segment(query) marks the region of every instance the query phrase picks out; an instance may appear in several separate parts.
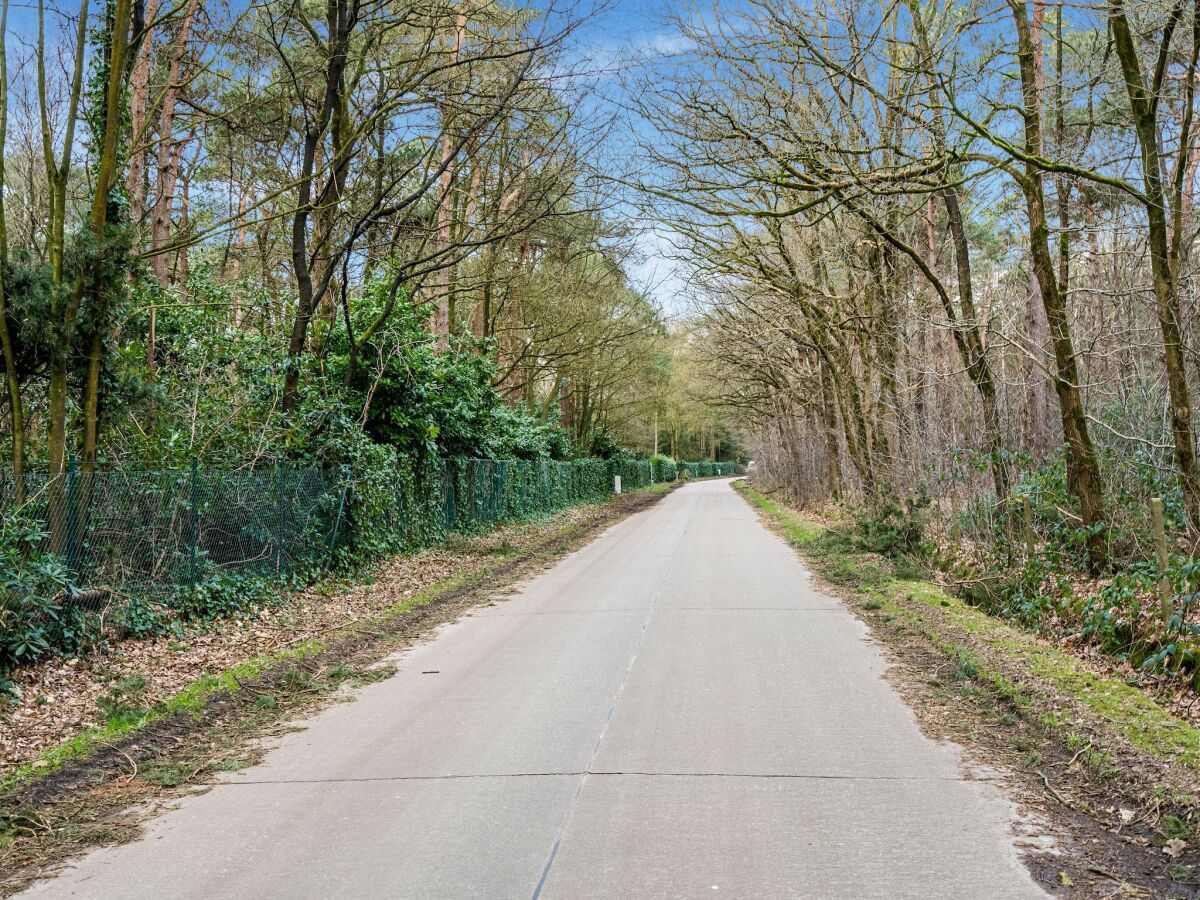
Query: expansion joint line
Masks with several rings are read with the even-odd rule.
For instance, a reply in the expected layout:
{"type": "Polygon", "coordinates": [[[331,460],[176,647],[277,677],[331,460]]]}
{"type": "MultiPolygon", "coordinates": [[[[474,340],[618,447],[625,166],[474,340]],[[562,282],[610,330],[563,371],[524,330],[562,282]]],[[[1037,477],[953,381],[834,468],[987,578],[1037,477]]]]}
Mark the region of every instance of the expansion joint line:
{"type": "Polygon", "coordinates": [[[562,840],[598,755],[605,736],[614,716],[619,701],[642,648],[650,621],[654,614],[665,583],[671,572],[671,563],[680,547],[684,544],[692,523],[692,516],[689,512],[687,520],[670,552],[663,557],[663,568],[655,586],[653,596],[631,657],[615,693],[605,721],[592,752],[587,768],[563,816],[544,867],[531,895],[531,900],[539,900],[553,865],[562,840]]]}

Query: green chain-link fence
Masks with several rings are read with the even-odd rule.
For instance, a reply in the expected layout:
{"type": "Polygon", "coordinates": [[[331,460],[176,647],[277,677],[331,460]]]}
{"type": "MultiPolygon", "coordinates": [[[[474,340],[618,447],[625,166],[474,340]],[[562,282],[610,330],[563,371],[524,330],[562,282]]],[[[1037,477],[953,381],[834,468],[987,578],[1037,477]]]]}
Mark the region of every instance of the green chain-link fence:
{"type": "MultiPolygon", "coordinates": [[[[63,475],[27,474],[19,491],[12,474],[0,474],[0,509],[10,508],[19,495],[26,514],[44,525],[46,548],[63,559],[76,587],[103,588],[115,594],[162,598],[210,579],[216,572],[249,570],[269,575],[326,565],[359,529],[374,528],[390,536],[390,549],[413,549],[440,543],[448,532],[479,533],[503,523],[545,515],[576,504],[601,500],[613,493],[613,475],[621,476],[623,490],[636,490],[656,482],[650,461],[621,458],[608,461],[443,460],[424,465],[403,461],[396,472],[391,495],[374,514],[359,503],[360,488],[346,472],[281,465],[270,468],[216,469],[195,464],[180,470],[83,472],[71,465],[63,475]]],[[[679,470],[693,476],[732,473],[732,464],[679,463],[679,470]]]]}
{"type": "Polygon", "coordinates": [[[22,497],[12,475],[0,475],[0,508],[11,508],[19,498],[23,513],[43,526],[45,549],[62,559],[77,589],[104,589],[113,594],[162,598],[201,583],[220,570],[249,570],[274,575],[325,560],[338,542],[339,507],[344,507],[345,485],[336,473],[314,468],[277,467],[270,469],[219,470],[195,466],[181,470],[80,472],[72,465],[64,475],[24,475],[22,497]]]}
{"type": "MultiPolygon", "coordinates": [[[[631,458],[548,461],[455,459],[420,462],[404,459],[360,481],[349,471],[279,465],[271,468],[217,469],[195,464],[179,470],[83,472],[72,463],[63,475],[27,474],[17,483],[11,473],[0,473],[0,510],[7,518],[16,511],[28,523],[13,558],[51,559],[61,575],[52,582],[69,585],[55,602],[94,602],[116,610],[147,603],[177,610],[180,615],[217,615],[236,607],[249,579],[259,583],[309,578],[346,560],[367,561],[391,553],[440,544],[450,532],[482,533],[504,523],[540,517],[581,503],[600,501],[612,495],[616,475],[627,492],[651,485],[674,469],[631,458]],[[220,604],[210,598],[218,587],[226,592],[220,604]]],[[[0,579],[0,644],[32,617],[56,616],[44,597],[35,597],[0,579]]],[[[678,463],[680,478],[732,474],[732,463],[678,463]]]]}

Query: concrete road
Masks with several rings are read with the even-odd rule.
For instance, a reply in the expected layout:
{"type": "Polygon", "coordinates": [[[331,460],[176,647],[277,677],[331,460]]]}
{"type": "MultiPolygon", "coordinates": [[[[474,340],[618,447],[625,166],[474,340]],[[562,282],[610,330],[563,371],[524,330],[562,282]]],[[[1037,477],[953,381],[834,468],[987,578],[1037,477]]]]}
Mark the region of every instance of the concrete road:
{"type": "Polygon", "coordinates": [[[838,601],[815,590],[800,562],[723,480],[686,485],[649,510],[624,521],[505,601],[480,610],[398,657],[399,675],[359,691],[356,702],[334,705],[281,742],[262,762],[155,820],[141,841],[95,853],[28,896],[120,898],[776,898],[1019,898],[1043,896],[1018,859],[1010,830],[1013,810],[992,784],[963,778],[955,749],[923,738],[910,711],[881,677],[885,662],[864,628],[838,601]]]}

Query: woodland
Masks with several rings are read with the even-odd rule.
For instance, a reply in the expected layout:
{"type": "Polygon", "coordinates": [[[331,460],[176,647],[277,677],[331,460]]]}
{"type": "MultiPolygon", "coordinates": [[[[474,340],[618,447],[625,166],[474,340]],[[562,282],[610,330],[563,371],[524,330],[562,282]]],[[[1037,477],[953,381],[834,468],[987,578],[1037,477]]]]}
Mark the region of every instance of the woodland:
{"type": "MultiPolygon", "coordinates": [[[[0,8],[0,341],[4,364],[0,547],[9,568],[7,661],[77,650],[90,634],[60,598],[88,591],[79,561],[129,527],[95,531],[94,497],[131,497],[131,516],[160,523],[136,553],[194,593],[221,553],[255,556],[278,576],[304,568],[282,549],[312,522],[304,540],[345,561],[373,558],[413,545],[405,515],[428,533],[492,523],[598,496],[618,472],[633,486],[747,462],[756,484],[802,505],[850,512],[865,546],[940,574],[975,604],[1061,638],[1086,640],[1142,671],[1197,678],[1200,487],[1195,411],[1200,372],[1196,245],[1200,128],[1195,119],[1200,13],[1189,0],[999,3],[757,0],[665,12],[674,40],[608,69],[582,51],[597,7],[449,0],[205,3],[195,0],[44,1],[0,8]],[[683,275],[673,304],[632,276],[648,252],[667,256],[683,275]],[[214,510],[220,538],[202,535],[214,510]]],[[[140,609],[127,626],[153,632],[163,618],[140,609]]]]}
{"type": "Polygon", "coordinates": [[[1200,13],[1189,0],[976,3],[749,0],[735,8],[676,20],[690,47],[668,76],[644,85],[637,112],[656,125],[640,185],[688,254],[706,302],[704,354],[728,382],[723,400],[751,425],[755,479],[807,506],[858,505],[861,540],[880,551],[933,562],[972,601],[1057,636],[1098,644],[1138,669],[1195,676],[1200,486],[1195,417],[1200,341],[1195,248],[1200,127],[1195,120],[1200,13]]]}
{"type": "MultiPolygon", "coordinates": [[[[670,576],[692,597],[659,635],[673,692],[645,695],[677,717],[641,735],[652,742],[699,715],[721,760],[758,751],[758,731],[812,754],[861,739],[865,716],[896,724],[904,770],[927,771],[914,741],[932,738],[957,804],[977,774],[1012,801],[992,837],[959,860],[964,871],[1001,848],[1006,873],[1021,855],[1054,896],[1193,896],[1198,889],[1196,773],[1200,772],[1200,129],[1200,0],[0,0],[0,893],[92,843],[132,842],[150,806],[255,763],[259,747],[317,708],[394,674],[402,696],[472,696],[439,733],[457,747],[529,735],[538,757],[579,722],[599,720],[576,686],[633,672],[629,659],[567,652],[596,643],[590,617],[493,612],[483,694],[456,676],[402,665],[404,649],[482,608],[544,596],[645,596],[648,617],[670,576]],[[558,562],[590,542],[583,569],[558,562]],[[847,633],[864,656],[834,653],[847,633]],[[765,580],[738,577],[762,560],[765,580]]],[[[869,776],[848,822],[891,816],[923,850],[950,846],[938,808],[869,776]]],[[[843,891],[872,893],[833,827],[799,877],[850,872],[843,891]]],[[[929,875],[886,840],[884,893],[929,875]]],[[[781,819],[751,778],[747,816],[769,833],[781,819]]],[[[452,802],[452,820],[496,822],[495,807],[452,802]]],[[[359,750],[400,733],[359,718],[359,750]]],[[[661,888],[679,854],[665,842],[660,870],[641,865],[661,888]]],[[[650,672],[640,618],[627,645],[650,672]]],[[[877,746],[849,761],[878,769],[877,746]]],[[[792,859],[787,828],[769,838],[792,859]]],[[[472,845],[463,871],[485,872],[472,845]]],[[[329,811],[306,798],[300,818],[329,811]]],[[[556,842],[532,892],[547,882],[556,842]]]]}

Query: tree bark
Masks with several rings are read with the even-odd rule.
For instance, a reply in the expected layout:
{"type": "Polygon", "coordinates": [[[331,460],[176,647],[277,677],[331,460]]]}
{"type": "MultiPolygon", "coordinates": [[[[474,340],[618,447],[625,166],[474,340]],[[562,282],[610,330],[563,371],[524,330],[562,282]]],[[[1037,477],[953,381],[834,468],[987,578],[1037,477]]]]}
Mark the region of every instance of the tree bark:
{"type": "MultiPolygon", "coordinates": [[[[1115,49],[1120,62],[1138,142],[1143,178],[1144,202],[1156,311],[1163,342],[1163,359],[1167,377],[1172,434],[1181,490],[1192,535],[1200,535],[1200,463],[1197,459],[1189,385],[1187,380],[1180,320],[1180,303],[1177,272],[1172,259],[1170,231],[1167,219],[1168,202],[1163,180],[1163,164],[1157,115],[1159,96],[1157,83],[1148,88],[1144,81],[1133,35],[1121,0],[1111,0],[1109,21],[1115,49]]],[[[1162,53],[1168,53],[1173,24],[1164,29],[1162,53]]],[[[1183,166],[1190,135],[1182,135],[1180,165],[1183,166]]],[[[1196,60],[1194,52],[1188,82],[1194,77],[1196,60]]],[[[1180,197],[1172,197],[1174,210],[1180,210],[1180,197]]]]}
{"type": "Polygon", "coordinates": [[[173,139],[174,120],[179,93],[182,62],[199,0],[189,0],[175,38],[168,52],[167,63],[167,84],[163,96],[158,125],[158,143],[156,173],[156,193],[152,219],[150,268],[158,282],[166,287],[170,282],[170,260],[163,250],[169,244],[177,178],[182,155],[182,146],[173,139]]]}
{"type": "Polygon", "coordinates": [[[6,389],[8,395],[12,433],[11,442],[11,467],[14,478],[13,499],[19,507],[25,500],[24,467],[24,440],[25,424],[21,380],[15,353],[15,345],[10,328],[7,300],[6,272],[8,259],[7,223],[4,203],[6,179],[5,155],[7,143],[8,102],[7,43],[6,38],[9,1],[3,0],[0,4],[0,352],[4,356],[6,389]]]}
{"type": "Polygon", "coordinates": [[[821,415],[825,435],[827,476],[832,499],[840,500],[843,493],[840,457],[840,443],[837,431],[837,412],[836,403],[832,395],[827,365],[819,361],[817,367],[819,372],[821,415]]]}
{"type": "MultiPolygon", "coordinates": [[[[55,157],[55,138],[49,123],[49,102],[45,76],[48,53],[45,40],[44,0],[39,0],[36,63],[44,163],[48,186],[48,220],[46,232],[46,251],[54,291],[51,296],[51,318],[57,330],[51,354],[48,393],[48,463],[51,474],[62,474],[66,467],[66,417],[69,357],[78,313],[77,299],[65,279],[65,226],[67,210],[67,184],[74,155],[74,143],[85,65],[89,5],[88,0],[80,1],[69,97],[66,110],[64,133],[58,149],[61,158],[55,157]]],[[[60,552],[65,538],[62,502],[51,502],[51,551],[60,552]]]]}
{"type": "MultiPolygon", "coordinates": [[[[126,180],[126,188],[129,199],[131,224],[137,229],[145,213],[146,193],[146,173],[144,145],[147,133],[149,97],[150,63],[153,48],[152,33],[148,31],[143,38],[139,49],[130,84],[131,152],[126,180]]],[[[152,23],[157,14],[158,0],[146,0],[145,16],[147,23],[152,23]]]]}
{"type": "Polygon", "coordinates": [[[287,361],[283,387],[282,409],[285,415],[292,416],[299,406],[300,367],[307,340],[307,331],[314,312],[315,291],[308,253],[308,224],[313,208],[313,185],[317,150],[325,135],[337,106],[343,102],[344,77],[348,59],[349,39],[357,14],[357,0],[333,0],[328,7],[329,50],[322,103],[316,119],[306,127],[297,192],[297,203],[292,222],[291,253],[294,274],[297,284],[297,302],[287,350],[287,361]]]}
{"type": "MultiPolygon", "coordinates": [[[[440,162],[442,169],[439,179],[440,191],[436,217],[436,244],[439,254],[448,254],[451,243],[454,214],[454,200],[452,189],[454,178],[453,162],[457,144],[452,129],[455,120],[447,103],[443,103],[441,109],[440,162]]],[[[452,322],[453,267],[448,259],[442,258],[433,281],[436,307],[432,329],[437,336],[439,349],[448,348],[452,322]]],[[[466,11],[460,10],[456,17],[455,27],[452,38],[452,64],[457,64],[465,38],[467,19],[466,11]]]]}
{"type": "MultiPolygon", "coordinates": [[[[123,96],[127,75],[127,58],[133,26],[133,6],[131,0],[116,0],[113,7],[108,66],[108,79],[105,89],[104,130],[91,204],[90,225],[100,259],[108,253],[107,240],[110,223],[111,192],[119,178],[123,96]]],[[[97,462],[99,422],[100,378],[111,286],[97,278],[92,285],[94,309],[91,317],[87,367],[82,405],[84,422],[82,465],[85,472],[93,471],[97,462]]],[[[84,289],[84,272],[77,275],[76,306],[84,289]]],[[[102,263],[96,267],[101,272],[110,268],[102,263]]]]}
{"type": "MultiPolygon", "coordinates": [[[[1025,199],[1029,224],[1030,257],[1048,323],[1056,364],[1054,381],[1067,445],[1067,477],[1069,490],[1079,500],[1082,526],[1089,531],[1087,542],[1090,564],[1096,570],[1107,563],[1107,543],[1102,484],[1098,462],[1088,428],[1079,383],[1078,365],[1070,333],[1065,301],[1056,276],[1055,261],[1049,248],[1049,229],[1045,204],[1042,171],[1031,159],[1017,177],[1025,199]]],[[[1032,34],[1024,3],[1019,0],[1009,0],[1018,38],[1018,55],[1022,85],[1025,152],[1031,157],[1038,156],[1041,145],[1041,113],[1032,34]]]]}

